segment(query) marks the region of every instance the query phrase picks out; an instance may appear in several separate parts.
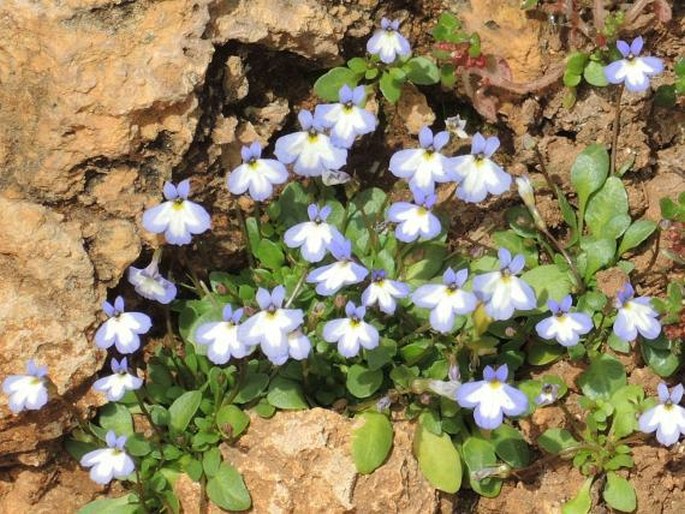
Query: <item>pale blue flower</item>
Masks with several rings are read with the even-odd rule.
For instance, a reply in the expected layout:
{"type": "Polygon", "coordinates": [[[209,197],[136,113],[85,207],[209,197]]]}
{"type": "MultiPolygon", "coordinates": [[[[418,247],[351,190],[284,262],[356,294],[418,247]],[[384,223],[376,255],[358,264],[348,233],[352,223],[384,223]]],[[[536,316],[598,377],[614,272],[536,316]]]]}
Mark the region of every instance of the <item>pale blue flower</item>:
{"type": "Polygon", "coordinates": [[[623,58],[611,63],[604,68],[604,73],[607,80],[613,84],[625,84],[626,89],[632,92],[641,92],[646,91],[649,87],[651,77],[664,71],[664,65],[662,60],[658,58],[650,56],[639,57],[643,47],[643,37],[636,37],[629,46],[627,42],[621,40],[617,41],[616,45],[623,58]]]}
{"type": "Polygon", "coordinates": [[[473,135],[471,154],[455,157],[454,167],[456,179],[459,183],[456,193],[457,197],[467,202],[474,203],[483,201],[489,193],[495,195],[502,194],[511,187],[512,177],[490,159],[500,144],[499,139],[495,136],[485,139],[479,132],[473,135]]]}
{"type": "Polygon", "coordinates": [[[140,335],[148,332],[152,326],[152,322],[149,316],[143,313],[137,312],[124,312],[124,299],[119,295],[115,300],[113,305],[105,301],[103,304],[103,310],[108,318],[98,329],[95,334],[95,343],[99,348],[106,349],[114,345],[119,353],[124,354],[129,354],[138,350],[140,346],[140,335]]]}
{"type": "Polygon", "coordinates": [[[24,410],[38,410],[48,403],[48,392],[46,386],[47,367],[36,366],[33,360],[29,360],[27,364],[27,375],[11,375],[4,379],[2,386],[3,392],[9,396],[8,401],[10,410],[16,414],[24,410]]]}
{"type": "Polygon", "coordinates": [[[361,347],[370,350],[377,347],[379,343],[379,334],[375,327],[364,321],[366,310],[363,306],[357,307],[351,302],[347,302],[345,310],[347,318],[340,318],[329,321],[324,325],[323,332],[323,339],[330,343],[337,343],[338,352],[343,356],[349,358],[356,356],[359,352],[361,347]]]}
{"type": "Polygon", "coordinates": [[[363,108],[362,104],[365,96],[365,86],[357,86],[352,90],[346,83],[339,91],[339,103],[317,105],[315,109],[315,118],[319,119],[324,127],[330,128],[330,139],[334,145],[344,148],[350,148],[357,136],[363,135],[374,131],[378,123],[377,116],[363,108]]]}
{"type": "Polygon", "coordinates": [[[556,401],[559,397],[559,393],[560,385],[555,383],[546,383],[542,386],[540,394],[537,395],[535,399],[535,404],[539,407],[550,405],[556,401]]]}
{"type": "Polygon", "coordinates": [[[100,392],[105,393],[109,401],[117,401],[121,399],[127,391],[137,390],[144,384],[142,379],[129,373],[128,369],[127,358],[123,357],[120,362],[112,358],[111,365],[112,375],[98,379],[93,385],[93,389],[100,392]]]}
{"type": "Polygon", "coordinates": [[[501,248],[498,253],[500,264],[500,271],[489,272],[475,277],[473,283],[473,289],[482,299],[485,303],[485,309],[488,315],[496,320],[506,320],[512,317],[515,310],[530,310],[536,308],[536,297],[532,288],[524,281],[516,276],[524,268],[525,262],[523,255],[517,255],[513,258],[507,249],[501,248]]]}
{"type": "MultiPolygon", "coordinates": [[[[296,360],[305,360],[309,355],[312,347],[310,339],[298,329],[288,334],[289,357],[296,360]]],[[[287,360],[287,356],[284,356],[282,362],[276,364],[282,364],[287,360]]]]}
{"type": "Polygon", "coordinates": [[[590,332],[594,327],[591,317],[587,314],[583,312],[569,312],[572,305],[572,299],[571,295],[567,295],[559,304],[552,299],[548,300],[547,304],[553,315],[542,320],[536,324],[536,332],[542,338],[548,340],[554,339],[563,346],[568,347],[577,345],[581,336],[590,332]]]}
{"type": "Polygon", "coordinates": [[[682,401],[684,389],[682,383],[675,386],[670,393],[665,383],[661,382],[658,386],[658,390],[659,404],[644,412],[640,417],[638,421],[639,430],[645,433],[651,433],[655,431],[657,440],[664,446],[670,446],[676,443],[679,439],[681,435],[685,435],[685,408],[678,404],[682,401]]]}
{"type": "Polygon", "coordinates": [[[397,299],[405,298],[409,295],[410,289],[408,285],[398,281],[387,279],[387,273],[383,270],[374,270],[371,274],[371,282],[367,288],[363,291],[361,299],[362,303],[365,307],[370,307],[377,303],[380,310],[387,314],[394,314],[396,309],[397,299]]]}
{"type": "Polygon", "coordinates": [[[134,472],[135,468],[134,462],[124,449],[127,440],[126,436],[117,437],[115,433],[111,430],[106,433],[107,448],[94,450],[85,454],[79,462],[82,466],[91,468],[90,473],[90,478],[95,482],[102,485],[107,484],[113,479],[124,479],[134,472]]]}
{"type": "Polygon", "coordinates": [[[344,286],[362,282],[368,274],[368,270],[364,267],[352,261],[351,244],[349,240],[334,240],[330,248],[332,254],[336,260],[334,263],[317,268],[309,273],[306,278],[307,283],[316,283],[316,291],[319,295],[326,296],[330,296],[336,293],[344,286]]]}
{"type": "Polygon", "coordinates": [[[136,292],[141,296],[147,299],[157,301],[163,304],[168,304],[176,297],[177,291],[176,287],[173,283],[161,276],[158,267],[160,255],[157,251],[153,256],[151,262],[146,268],[142,269],[130,266],[128,270],[128,281],[133,285],[136,292]]]}
{"type": "Polygon", "coordinates": [[[401,57],[408,57],[411,53],[411,47],[407,39],[398,32],[399,26],[399,20],[390,20],[384,17],[381,19],[381,28],[376,30],[367,43],[367,51],[371,54],[378,55],[381,61],[387,64],[393,63],[399,55],[401,57]]]}
{"type": "Polygon", "coordinates": [[[243,163],[233,170],[229,175],[227,179],[228,190],[234,194],[239,195],[248,191],[251,198],[256,201],[263,201],[271,197],[273,193],[273,186],[283,184],[288,180],[288,172],[284,165],[276,159],[261,159],[262,146],[256,141],[249,146],[242,147],[241,152],[243,163]]]}
{"type": "Polygon", "coordinates": [[[498,427],[502,424],[504,415],[511,416],[518,416],[526,412],[528,408],[528,400],[525,394],[516,388],[507,384],[508,366],[504,364],[495,370],[490,366],[486,366],[483,373],[484,380],[465,383],[460,386],[456,393],[456,399],[461,407],[474,409],[474,420],[480,428],[491,430],[498,427]]]}
{"type": "Polygon", "coordinates": [[[440,233],[442,229],[439,219],[432,213],[432,209],[435,204],[437,198],[435,194],[426,195],[422,192],[417,190],[414,193],[414,203],[404,202],[397,202],[392,204],[388,210],[387,215],[387,220],[398,224],[395,230],[396,238],[400,241],[407,243],[415,241],[418,239],[427,240],[437,237],[440,233]]]}
{"type": "Polygon", "coordinates": [[[424,126],[419,133],[420,149],[406,149],[395,152],[390,159],[389,170],[397,177],[407,179],[410,187],[414,192],[419,191],[425,195],[430,195],[434,193],[436,182],[442,183],[456,180],[456,158],[447,158],[439,151],[449,142],[449,133],[445,131],[436,133],[434,137],[430,127],[424,126]]]}
{"type": "Polygon", "coordinates": [[[183,245],[191,243],[192,235],[203,233],[211,228],[211,217],[202,206],[187,199],[190,192],[190,181],[187,179],[182,181],[176,186],[170,182],[165,183],[163,193],[166,201],[143,212],[142,224],[145,229],[154,233],[163,233],[167,242],[174,245],[183,245]]]}
{"type": "Polygon", "coordinates": [[[626,283],[619,292],[616,299],[615,305],[618,311],[613,327],[613,332],[623,340],[629,342],[635,340],[638,333],[646,339],[654,339],[658,337],[661,331],[661,325],[658,320],[658,314],[651,304],[651,298],[645,296],[634,298],[634,290],[631,284],[626,283]]]}
{"type": "Polygon", "coordinates": [[[428,284],[420,286],[412,295],[412,301],[418,307],[430,309],[430,323],[432,328],[438,332],[445,333],[452,331],[455,321],[456,315],[464,315],[473,312],[477,305],[477,298],[473,293],[462,288],[468,277],[468,270],[464,269],[454,272],[450,267],[443,273],[443,284],[428,284]]]}
{"type": "Polygon", "coordinates": [[[240,320],[243,315],[243,309],[239,308],[234,311],[230,304],[226,304],[223,309],[222,314],[223,321],[202,323],[197,329],[195,333],[195,339],[198,344],[207,345],[207,357],[214,363],[220,365],[227,363],[232,358],[243,358],[251,352],[253,347],[246,344],[238,337],[238,332],[240,324],[240,320]]]}
{"type": "Polygon", "coordinates": [[[260,345],[263,353],[274,364],[283,364],[290,354],[289,334],[301,326],[304,320],[304,315],[301,309],[282,308],[285,297],[285,287],[277,286],[270,292],[264,288],[259,288],[256,295],[257,302],[261,310],[253,315],[239,327],[237,336],[244,344],[253,346],[260,345]]]}
{"type": "Polygon", "coordinates": [[[325,133],[322,120],[318,117],[313,117],[310,111],[302,110],[298,115],[298,119],[303,130],[280,137],[276,142],[274,152],[277,158],[284,164],[293,164],[294,173],[308,177],[320,176],[325,172],[339,169],[347,163],[347,149],[336,147],[325,133]]]}
{"type": "Polygon", "coordinates": [[[325,222],[331,212],[331,208],[327,205],[320,209],[316,204],[310,204],[307,211],[310,221],[300,223],[288,229],[284,235],[284,243],[290,248],[301,248],[301,252],[302,258],[309,262],[314,263],[321,261],[330,249],[332,243],[336,240],[340,241],[344,239],[342,235],[335,226],[325,222]]]}

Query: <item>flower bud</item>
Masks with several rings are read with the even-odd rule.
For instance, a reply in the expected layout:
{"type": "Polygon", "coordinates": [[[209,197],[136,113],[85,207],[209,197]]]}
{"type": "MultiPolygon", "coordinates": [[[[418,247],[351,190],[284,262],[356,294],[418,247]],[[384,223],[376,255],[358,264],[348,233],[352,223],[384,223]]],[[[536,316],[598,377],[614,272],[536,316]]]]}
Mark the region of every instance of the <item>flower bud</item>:
{"type": "Polygon", "coordinates": [[[538,210],[535,203],[534,191],[528,175],[523,175],[525,176],[515,178],[518,193],[532,216],[536,226],[541,230],[546,231],[547,227],[538,210]]]}

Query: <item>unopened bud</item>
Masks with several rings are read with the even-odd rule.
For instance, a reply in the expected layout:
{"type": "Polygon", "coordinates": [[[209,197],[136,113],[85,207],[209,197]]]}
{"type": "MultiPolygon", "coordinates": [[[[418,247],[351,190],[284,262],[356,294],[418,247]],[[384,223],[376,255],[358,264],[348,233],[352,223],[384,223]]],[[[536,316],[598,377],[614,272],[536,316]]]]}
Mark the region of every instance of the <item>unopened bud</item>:
{"type": "Polygon", "coordinates": [[[471,476],[473,480],[478,481],[491,477],[506,478],[510,475],[511,471],[511,467],[506,464],[500,464],[502,465],[483,468],[479,470],[472,472],[471,476]]]}
{"type": "Polygon", "coordinates": [[[546,224],[542,218],[536,206],[534,192],[531,182],[527,175],[515,178],[519,196],[521,197],[530,213],[537,227],[542,230],[547,230],[546,224]]]}
{"type": "Polygon", "coordinates": [[[559,393],[560,384],[546,383],[542,387],[541,393],[535,398],[535,403],[539,406],[544,406],[549,405],[553,403],[558,399],[559,393]]]}
{"type": "Polygon", "coordinates": [[[389,409],[392,404],[392,400],[387,395],[382,397],[377,401],[376,405],[376,409],[378,412],[382,412],[388,409],[389,409]]]}
{"type": "Polygon", "coordinates": [[[429,380],[428,385],[428,389],[438,395],[454,400],[456,399],[456,393],[460,386],[461,386],[461,382],[457,380],[444,381],[436,380],[429,380]]]}

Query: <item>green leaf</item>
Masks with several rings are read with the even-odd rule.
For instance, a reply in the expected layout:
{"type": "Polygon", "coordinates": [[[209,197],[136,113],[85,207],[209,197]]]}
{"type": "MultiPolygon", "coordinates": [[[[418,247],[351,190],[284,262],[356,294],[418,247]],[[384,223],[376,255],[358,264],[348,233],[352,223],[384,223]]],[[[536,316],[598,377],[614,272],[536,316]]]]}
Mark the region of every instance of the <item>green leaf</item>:
{"type": "Polygon", "coordinates": [[[581,240],[581,249],[585,252],[580,255],[578,260],[579,268],[587,281],[594,276],[595,272],[607,266],[613,262],[616,252],[616,241],[613,239],[597,239],[590,237],[583,237],[581,240]]]}
{"type": "Polygon", "coordinates": [[[272,381],[269,387],[269,391],[267,395],[267,399],[270,404],[277,408],[285,410],[296,410],[309,408],[299,383],[282,377],[275,377],[272,381]]]}
{"type": "Polygon", "coordinates": [[[574,162],[571,169],[571,181],[578,195],[579,201],[579,216],[583,216],[589,198],[591,194],[599,189],[603,185],[607,178],[609,170],[609,155],[605,147],[599,144],[592,144],[580,153],[574,162]]]}
{"type": "Polygon", "coordinates": [[[655,373],[662,377],[668,377],[674,374],[680,368],[681,362],[680,358],[674,354],[671,349],[661,349],[656,347],[648,340],[643,339],[639,345],[644,360],[655,373]]]}
{"type": "Polygon", "coordinates": [[[216,426],[223,432],[229,434],[234,438],[238,437],[248,426],[250,422],[250,417],[241,410],[241,409],[234,405],[230,404],[231,405],[225,405],[218,410],[216,417],[216,426]],[[228,430],[226,425],[230,426],[230,430],[228,430]]]}
{"type": "Polygon", "coordinates": [[[543,366],[551,363],[557,360],[566,354],[565,348],[557,344],[551,344],[543,341],[533,340],[530,345],[526,354],[526,359],[528,363],[537,366],[543,366]]]}
{"type": "Polygon", "coordinates": [[[264,266],[272,270],[277,270],[285,263],[285,257],[281,246],[267,239],[262,239],[259,243],[254,253],[264,266]]]}
{"type": "Polygon", "coordinates": [[[546,309],[546,304],[549,299],[559,301],[571,292],[571,279],[568,272],[561,269],[556,264],[550,264],[537,267],[521,275],[521,279],[531,286],[535,291],[539,307],[546,309]]]}
{"type": "Polygon", "coordinates": [[[383,96],[391,103],[395,103],[399,100],[403,83],[395,78],[388,72],[386,70],[381,76],[379,83],[380,90],[383,96]]]}
{"type": "MultiPolygon", "coordinates": [[[[366,73],[367,68],[368,64],[365,58],[358,57],[354,57],[347,62],[347,67],[354,72],[358,74],[366,73]]],[[[338,99],[336,95],[336,100],[338,99]]]]}
{"type": "Polygon", "coordinates": [[[562,514],[588,514],[591,508],[592,504],[590,491],[593,480],[594,482],[594,477],[588,477],[583,484],[575,497],[571,500],[565,503],[562,507],[562,514]]]}
{"type": "Polygon", "coordinates": [[[612,471],[606,474],[607,479],[602,496],[609,506],[621,512],[633,512],[637,506],[637,500],[635,491],[632,485],[624,478],[612,471]]]}
{"type": "Polygon", "coordinates": [[[455,493],[461,488],[462,468],[460,457],[449,436],[445,434],[438,436],[425,429],[422,425],[417,424],[413,445],[414,453],[418,461],[421,471],[431,485],[437,489],[449,493],[455,493]]]}
{"type": "Polygon", "coordinates": [[[619,353],[629,354],[631,351],[631,347],[630,342],[624,340],[612,332],[607,339],[607,343],[612,350],[619,353]]]}
{"type": "Polygon", "coordinates": [[[567,69],[564,73],[563,78],[563,82],[565,86],[571,88],[575,87],[579,85],[582,79],[582,74],[577,74],[572,72],[567,69]]]}
{"type": "Polygon", "coordinates": [[[614,409],[612,420],[611,433],[615,439],[620,439],[629,435],[638,429],[637,415],[639,404],[644,400],[644,392],[641,386],[635,385],[626,385],[615,392],[612,396],[610,402],[614,409]]]}
{"type": "MultiPolygon", "coordinates": [[[[67,451],[75,460],[80,461],[83,456],[84,455],[89,452],[95,450],[100,447],[94,443],[86,442],[74,439],[67,439],[64,443],[65,448],[67,451]]],[[[127,441],[127,449],[128,447],[128,443],[131,439],[130,437],[127,441]]]]}
{"type": "Polygon", "coordinates": [[[588,83],[594,86],[601,87],[606,87],[609,83],[604,73],[604,67],[599,61],[590,60],[585,67],[583,74],[583,76],[588,83]]]}
{"type": "Polygon", "coordinates": [[[134,431],[133,426],[133,420],[130,412],[127,407],[118,403],[108,403],[101,409],[99,419],[100,426],[107,431],[111,430],[118,436],[124,435],[129,436],[133,435],[134,431]]]}
{"type": "Polygon", "coordinates": [[[314,85],[314,90],[321,99],[328,101],[338,101],[339,97],[339,91],[342,86],[346,84],[352,88],[356,86],[361,76],[360,74],[347,67],[337,67],[330,70],[319,78],[314,85]]]}
{"type": "Polygon", "coordinates": [[[438,68],[434,62],[423,56],[419,56],[409,60],[403,67],[406,74],[407,79],[414,84],[419,85],[430,85],[438,83],[440,79],[440,73],[438,68]]]}
{"type": "Polygon", "coordinates": [[[138,511],[139,505],[137,496],[133,494],[128,494],[128,495],[115,498],[109,498],[96,500],[87,504],[79,509],[77,514],[134,514],[138,511]]]}
{"type": "Polygon", "coordinates": [[[231,511],[242,511],[251,508],[251,497],[239,472],[232,466],[226,462],[222,462],[216,475],[208,480],[206,490],[210,501],[219,507],[231,511]]]}
{"type": "Polygon", "coordinates": [[[587,204],[587,209],[585,213],[585,220],[594,237],[616,239],[624,233],[630,224],[628,200],[626,191],[620,179],[616,177],[609,177],[604,184],[590,199],[587,204]]]}
{"type": "Polygon", "coordinates": [[[177,432],[184,432],[193,417],[196,413],[200,405],[202,398],[202,393],[199,391],[189,391],[184,393],[174,401],[169,408],[170,422],[170,428],[177,432]]]}
{"type": "Polygon", "coordinates": [[[428,280],[433,278],[439,270],[441,270],[444,264],[444,258],[447,254],[446,245],[437,243],[420,243],[407,258],[407,262],[404,264],[410,263],[407,268],[404,274],[404,279],[408,281],[417,280],[428,280]]]}
{"type": "Polygon", "coordinates": [[[642,219],[636,221],[629,226],[624,235],[619,246],[618,255],[620,255],[638,246],[648,238],[657,228],[657,224],[650,220],[646,219],[642,219]]]}
{"type": "Polygon", "coordinates": [[[238,404],[243,404],[252,400],[261,394],[267,387],[269,380],[269,376],[264,373],[249,373],[247,376],[240,390],[233,401],[238,404]]]}
{"type": "Polygon", "coordinates": [[[537,444],[547,452],[555,455],[566,449],[571,448],[578,445],[578,441],[576,441],[572,434],[567,430],[559,428],[549,428],[538,439],[537,444]]]}
{"type": "Polygon", "coordinates": [[[496,454],[505,462],[515,468],[522,468],[528,465],[530,460],[530,454],[528,446],[520,432],[512,427],[504,424],[491,432],[492,439],[495,449],[496,454]]]}
{"type": "Polygon", "coordinates": [[[369,474],[382,465],[389,453],[393,442],[393,427],[386,415],[376,412],[368,411],[356,416],[352,431],[352,457],[358,472],[364,474],[369,474]]]}
{"type": "Polygon", "coordinates": [[[153,449],[150,443],[143,434],[136,433],[131,436],[127,438],[126,445],[127,450],[130,455],[139,457],[144,456],[150,453],[153,449]]]}
{"type": "Polygon", "coordinates": [[[379,369],[373,370],[358,364],[350,366],[347,376],[346,383],[347,388],[356,398],[368,398],[376,392],[383,382],[383,371],[379,369]]]}
{"type": "Polygon", "coordinates": [[[584,395],[591,399],[595,400],[599,399],[608,400],[614,392],[626,384],[626,372],[624,366],[616,359],[606,354],[602,354],[593,360],[587,370],[582,373],[577,381],[582,390],[584,395]]]}
{"type": "Polygon", "coordinates": [[[491,443],[475,436],[472,436],[467,438],[462,447],[462,454],[468,470],[469,483],[474,491],[483,496],[491,498],[497,496],[501,490],[502,482],[502,478],[492,477],[488,477],[482,480],[475,480],[472,474],[483,469],[495,466],[497,463],[497,458],[493,447],[491,443]]]}
{"type": "Polygon", "coordinates": [[[577,75],[581,75],[583,72],[589,57],[587,54],[580,52],[574,52],[568,56],[567,61],[566,68],[567,72],[577,75]]]}
{"type": "Polygon", "coordinates": [[[215,447],[203,453],[202,465],[205,474],[208,478],[212,478],[218,473],[219,469],[222,459],[221,452],[218,447],[215,447]]]}
{"type": "MultiPolygon", "coordinates": [[[[277,219],[282,226],[289,228],[299,223],[308,219],[307,212],[307,207],[313,200],[304,190],[301,183],[296,181],[291,181],[283,190],[278,197],[277,201],[272,203],[269,209],[269,215],[271,219],[277,219]]],[[[337,101],[337,92],[335,100],[337,101]]]]}

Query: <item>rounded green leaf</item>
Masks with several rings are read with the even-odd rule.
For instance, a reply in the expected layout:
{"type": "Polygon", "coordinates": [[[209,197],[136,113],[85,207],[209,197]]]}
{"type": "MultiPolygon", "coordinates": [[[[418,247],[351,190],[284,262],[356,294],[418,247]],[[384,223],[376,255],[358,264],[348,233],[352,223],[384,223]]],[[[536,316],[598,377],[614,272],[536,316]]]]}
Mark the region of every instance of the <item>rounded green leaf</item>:
{"type": "Polygon", "coordinates": [[[502,479],[495,477],[488,477],[481,480],[475,480],[473,474],[480,471],[497,465],[497,457],[493,445],[488,441],[476,436],[472,436],[467,438],[462,447],[462,454],[469,473],[469,481],[472,489],[482,496],[489,497],[495,497],[499,494],[502,484],[502,479]]]}
{"type": "Polygon", "coordinates": [[[530,452],[528,446],[520,432],[511,426],[503,424],[492,432],[492,441],[494,445],[496,454],[505,462],[515,468],[522,468],[528,465],[530,460],[530,452]]]}
{"type": "Polygon", "coordinates": [[[578,379],[578,382],[584,394],[591,399],[601,399],[608,400],[612,394],[626,384],[626,372],[624,366],[616,358],[603,354],[593,360],[587,370],[582,373],[578,379]]]}
{"type": "Polygon", "coordinates": [[[681,364],[681,357],[677,356],[669,349],[663,349],[655,347],[649,340],[642,340],[639,345],[644,360],[655,373],[662,377],[667,377],[673,375],[679,368],[681,364]]]}
{"type": "Polygon", "coordinates": [[[247,375],[244,383],[233,401],[238,404],[246,403],[252,400],[261,394],[265,390],[269,380],[269,375],[262,373],[251,373],[247,375]]]}
{"type": "Polygon", "coordinates": [[[578,445],[578,441],[576,441],[572,434],[567,430],[559,428],[550,428],[543,433],[538,439],[537,444],[547,452],[555,455],[566,449],[571,448],[578,445]]]}
{"type": "Polygon", "coordinates": [[[352,457],[358,472],[364,474],[370,473],[382,465],[389,453],[393,442],[393,428],[389,419],[383,414],[371,411],[367,411],[356,417],[352,430],[352,457]]]}
{"type": "Polygon", "coordinates": [[[170,428],[177,432],[184,432],[193,417],[196,413],[200,405],[202,398],[202,393],[199,391],[187,391],[177,398],[169,408],[170,424],[170,428]]]}
{"type": "Polygon", "coordinates": [[[133,435],[134,431],[133,426],[133,420],[130,411],[124,405],[117,403],[108,403],[101,409],[99,419],[100,426],[104,429],[113,431],[118,436],[124,435],[127,436],[133,435]]]}
{"type": "Polygon", "coordinates": [[[603,498],[612,508],[622,512],[633,512],[637,506],[637,500],[635,491],[632,485],[624,478],[614,472],[611,471],[607,473],[607,481],[603,493],[603,498]]]}
{"type": "Polygon", "coordinates": [[[89,503],[79,509],[77,514],[134,514],[139,511],[139,505],[137,496],[133,494],[126,495],[116,498],[111,498],[99,499],[89,503]]]}
{"type": "Polygon", "coordinates": [[[221,508],[231,511],[242,511],[251,508],[251,497],[239,472],[232,466],[226,462],[223,462],[215,476],[209,479],[206,488],[207,494],[211,502],[221,508]]]}
{"type": "Polygon", "coordinates": [[[267,396],[268,402],[274,407],[285,410],[296,410],[309,408],[300,385],[298,382],[280,377],[277,377],[271,382],[267,396]]]}
{"type": "Polygon", "coordinates": [[[343,85],[347,85],[351,87],[355,87],[360,77],[360,75],[351,69],[346,67],[337,67],[330,70],[319,78],[314,85],[314,90],[318,96],[327,101],[337,101],[339,98],[338,94],[340,89],[343,85]]]}
{"type": "Polygon", "coordinates": [[[373,370],[363,366],[356,364],[349,368],[346,381],[346,387],[356,398],[368,398],[376,392],[383,382],[383,371],[379,369],[373,370]]]}
{"type": "Polygon", "coordinates": [[[553,264],[537,266],[531,270],[524,273],[521,278],[534,289],[538,302],[538,306],[546,310],[546,304],[549,299],[559,301],[571,292],[571,279],[568,272],[553,264]]]}
{"type": "Polygon", "coordinates": [[[594,86],[600,87],[604,87],[609,84],[604,72],[604,66],[599,62],[592,60],[590,60],[585,67],[583,72],[583,76],[588,83],[594,86]]]}
{"type": "Polygon", "coordinates": [[[285,257],[281,246],[267,239],[262,239],[258,244],[254,254],[266,268],[273,270],[279,269],[284,263],[285,257]]]}
{"type": "Polygon", "coordinates": [[[414,452],[422,472],[431,485],[437,489],[449,493],[455,493],[460,489],[462,477],[462,467],[460,457],[449,436],[445,434],[438,436],[432,433],[419,424],[416,428],[414,443],[414,452]]]}
{"type": "Polygon", "coordinates": [[[395,78],[389,72],[384,72],[381,76],[379,83],[379,86],[382,94],[390,103],[395,103],[399,100],[403,83],[395,78]]]}
{"type": "Polygon", "coordinates": [[[440,73],[438,68],[434,62],[423,56],[411,58],[403,67],[406,74],[407,79],[414,84],[421,85],[429,85],[436,84],[440,79],[440,73]]]}
{"type": "Polygon", "coordinates": [[[249,416],[236,406],[231,404],[232,405],[226,405],[220,408],[216,415],[216,425],[223,433],[229,433],[233,437],[238,437],[246,429],[250,422],[249,416]]]}

